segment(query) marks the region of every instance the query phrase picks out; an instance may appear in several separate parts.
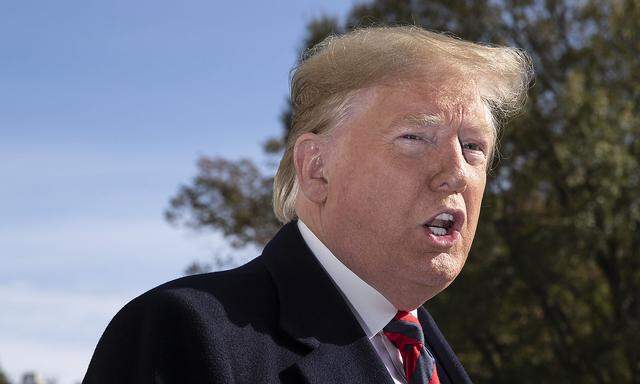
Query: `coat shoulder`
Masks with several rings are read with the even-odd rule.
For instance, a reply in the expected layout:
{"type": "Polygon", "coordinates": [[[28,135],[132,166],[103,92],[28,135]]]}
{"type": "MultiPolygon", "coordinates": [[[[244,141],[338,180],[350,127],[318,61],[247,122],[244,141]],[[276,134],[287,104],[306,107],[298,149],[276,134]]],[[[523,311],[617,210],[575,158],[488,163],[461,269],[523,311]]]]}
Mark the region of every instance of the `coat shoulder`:
{"type": "Polygon", "coordinates": [[[201,317],[210,319],[251,318],[255,316],[265,318],[265,312],[278,306],[273,304],[277,300],[275,287],[270,276],[259,257],[240,267],[230,270],[187,276],[170,281],[148,291],[132,300],[119,311],[114,318],[115,323],[120,319],[131,320],[141,317],[140,321],[149,321],[178,320],[174,317],[201,317]]]}
{"type": "Polygon", "coordinates": [[[178,383],[185,379],[184,372],[196,375],[215,372],[218,379],[225,377],[232,381],[235,374],[229,364],[230,353],[227,340],[240,339],[253,336],[246,333],[258,330],[268,335],[277,323],[277,293],[270,276],[259,257],[241,267],[226,271],[183,277],[158,286],[132,300],[119,311],[108,325],[97,346],[83,383],[142,382],[156,382],[156,377],[171,378],[180,373],[180,378],[176,377],[178,383]]]}
{"type": "Polygon", "coordinates": [[[231,270],[187,276],[165,283],[145,293],[132,301],[132,305],[156,304],[159,300],[163,305],[168,305],[170,311],[172,305],[177,305],[183,310],[188,310],[213,316],[228,316],[236,313],[250,315],[252,310],[262,310],[274,307],[267,303],[273,303],[276,299],[276,288],[260,256],[245,265],[231,270]]]}

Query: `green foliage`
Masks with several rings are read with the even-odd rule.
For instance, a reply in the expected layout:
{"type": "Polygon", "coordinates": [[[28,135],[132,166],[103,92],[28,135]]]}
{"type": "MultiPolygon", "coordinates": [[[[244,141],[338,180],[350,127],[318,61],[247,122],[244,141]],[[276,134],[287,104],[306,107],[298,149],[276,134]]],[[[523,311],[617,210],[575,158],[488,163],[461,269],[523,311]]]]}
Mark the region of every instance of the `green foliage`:
{"type": "Polygon", "coordinates": [[[172,223],[180,223],[193,228],[214,228],[219,230],[230,239],[232,245],[238,247],[251,243],[265,244],[280,227],[271,209],[273,177],[264,177],[255,165],[247,159],[235,162],[222,159],[201,158],[198,162],[198,174],[190,185],[183,185],[176,196],[171,199],[169,208],[165,213],[166,219],[172,223]]]}
{"type": "MultiPolygon", "coordinates": [[[[427,303],[475,382],[508,383],[568,382],[595,383],[640,382],[640,59],[640,5],[636,0],[546,1],[523,0],[389,1],[380,0],[355,6],[342,27],[335,19],[324,18],[312,23],[304,40],[308,47],[330,33],[367,25],[416,24],[432,30],[447,30],[464,39],[523,47],[532,55],[537,75],[525,113],[505,124],[501,147],[502,156],[489,178],[475,242],[462,275],[445,291],[427,303]]],[[[169,217],[181,210],[191,215],[191,225],[220,229],[237,243],[263,244],[278,227],[270,210],[271,176],[261,175],[249,162],[232,163],[217,159],[215,171],[202,168],[192,187],[184,187],[172,201],[169,217]]],[[[282,149],[272,143],[272,154],[282,149]]]]}

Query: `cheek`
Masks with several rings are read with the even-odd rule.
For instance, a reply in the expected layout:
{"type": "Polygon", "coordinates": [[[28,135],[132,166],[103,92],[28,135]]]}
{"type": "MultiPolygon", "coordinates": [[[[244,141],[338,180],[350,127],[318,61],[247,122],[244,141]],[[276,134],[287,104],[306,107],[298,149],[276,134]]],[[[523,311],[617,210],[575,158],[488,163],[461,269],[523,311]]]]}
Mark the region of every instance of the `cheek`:
{"type": "Polygon", "coordinates": [[[411,174],[405,169],[398,167],[390,161],[369,161],[363,169],[360,177],[360,181],[357,186],[359,196],[365,199],[371,210],[384,212],[390,215],[404,212],[406,208],[402,209],[410,201],[409,196],[416,193],[416,186],[412,185],[412,181],[416,180],[416,176],[411,174]]]}
{"type": "Polygon", "coordinates": [[[398,213],[402,213],[406,211],[402,204],[409,201],[407,194],[411,191],[411,186],[407,184],[407,180],[413,179],[408,175],[404,174],[393,168],[387,163],[369,158],[367,161],[360,162],[342,170],[339,183],[335,187],[335,207],[345,213],[349,212],[352,216],[352,220],[357,221],[361,225],[367,226],[374,225],[379,228],[394,220],[398,213]]]}
{"type": "Polygon", "coordinates": [[[357,169],[352,173],[344,175],[343,181],[337,188],[337,207],[341,207],[345,210],[350,211],[356,221],[366,221],[371,222],[376,217],[376,213],[389,209],[389,204],[390,200],[387,195],[387,191],[383,189],[383,176],[376,174],[374,170],[366,169],[357,169]]]}
{"type": "Polygon", "coordinates": [[[478,176],[475,182],[469,184],[469,186],[466,192],[465,201],[467,208],[468,219],[469,221],[467,228],[472,236],[475,232],[480,212],[486,179],[484,174],[478,176]]]}

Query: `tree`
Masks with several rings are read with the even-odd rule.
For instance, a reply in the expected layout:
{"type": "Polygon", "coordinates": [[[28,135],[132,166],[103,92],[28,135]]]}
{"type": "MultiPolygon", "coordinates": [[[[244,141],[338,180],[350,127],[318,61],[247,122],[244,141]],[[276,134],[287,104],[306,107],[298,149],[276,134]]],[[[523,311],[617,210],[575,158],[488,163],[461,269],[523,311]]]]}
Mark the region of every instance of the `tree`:
{"type": "Polygon", "coordinates": [[[4,372],[0,366],[0,384],[10,384],[10,383],[4,372]]]}
{"type": "MultiPolygon", "coordinates": [[[[417,24],[432,30],[445,30],[469,40],[516,46],[526,49],[532,55],[537,76],[525,112],[513,120],[503,122],[504,134],[501,140],[501,158],[490,173],[476,239],[463,273],[450,287],[427,304],[475,382],[499,383],[560,382],[601,383],[625,382],[640,383],[640,62],[640,3],[634,0],[522,0],[390,1],[380,0],[355,6],[345,21],[325,17],[310,23],[304,42],[307,47],[328,35],[367,25],[417,24]]],[[[174,220],[223,231],[237,246],[248,243],[263,244],[279,227],[270,210],[272,175],[262,175],[248,161],[234,163],[219,159],[203,159],[218,165],[213,172],[202,168],[193,184],[182,188],[173,199],[167,215],[174,220]]],[[[283,113],[284,138],[270,142],[266,153],[278,154],[288,129],[289,112],[283,113]]]]}

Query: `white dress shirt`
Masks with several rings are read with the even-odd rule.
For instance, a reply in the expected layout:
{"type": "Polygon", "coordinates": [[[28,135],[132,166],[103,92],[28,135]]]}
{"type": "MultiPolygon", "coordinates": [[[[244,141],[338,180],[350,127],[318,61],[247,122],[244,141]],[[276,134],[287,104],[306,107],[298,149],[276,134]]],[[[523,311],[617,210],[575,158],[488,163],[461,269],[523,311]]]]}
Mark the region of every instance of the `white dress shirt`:
{"type": "MultiPolygon", "coordinates": [[[[298,227],[303,238],[310,249],[340,291],[383,362],[395,383],[402,384],[406,383],[400,352],[382,332],[383,328],[391,321],[398,311],[384,296],[349,269],[327,248],[299,218],[298,227]]],[[[417,310],[412,310],[411,314],[417,317],[417,310]]]]}

